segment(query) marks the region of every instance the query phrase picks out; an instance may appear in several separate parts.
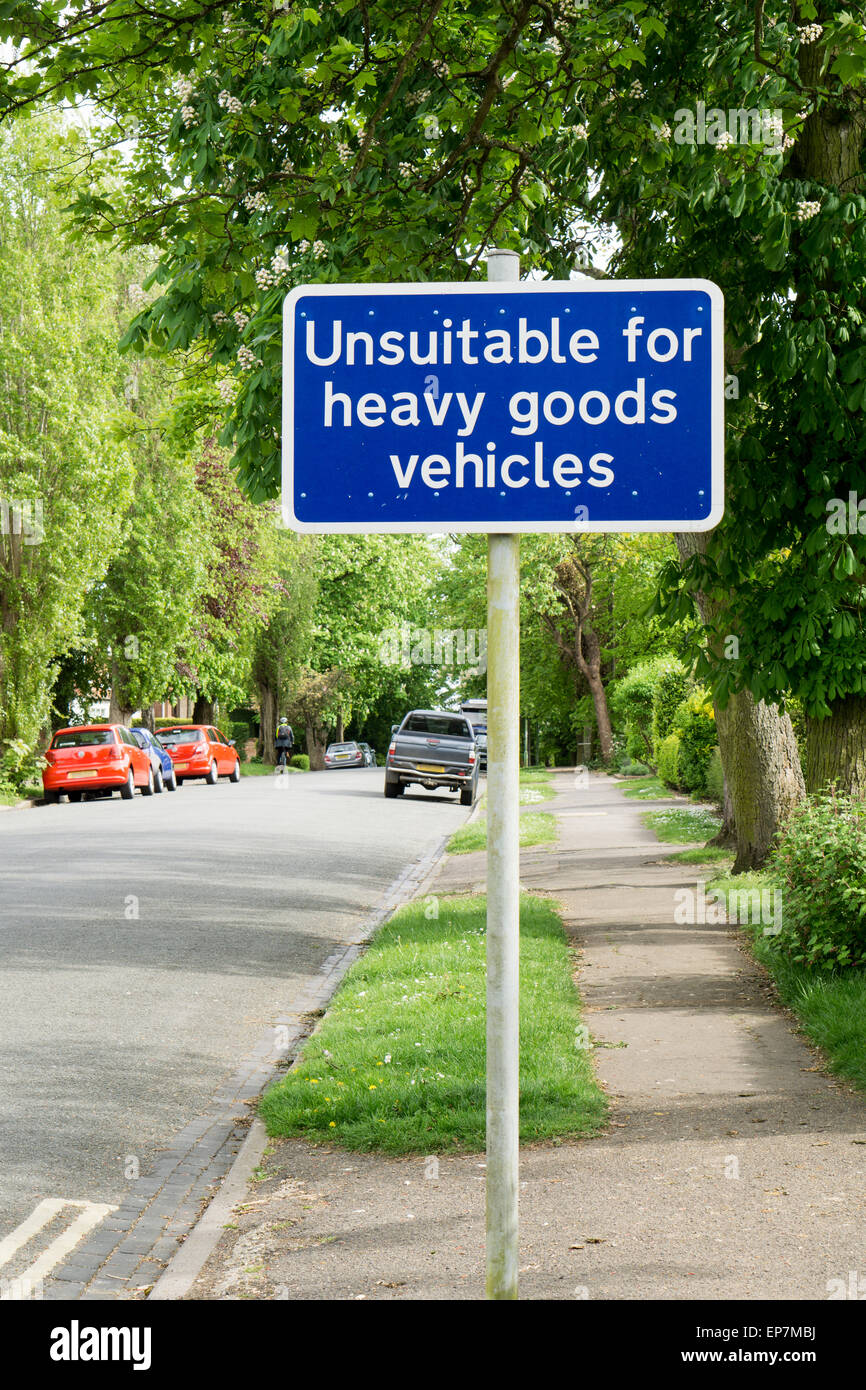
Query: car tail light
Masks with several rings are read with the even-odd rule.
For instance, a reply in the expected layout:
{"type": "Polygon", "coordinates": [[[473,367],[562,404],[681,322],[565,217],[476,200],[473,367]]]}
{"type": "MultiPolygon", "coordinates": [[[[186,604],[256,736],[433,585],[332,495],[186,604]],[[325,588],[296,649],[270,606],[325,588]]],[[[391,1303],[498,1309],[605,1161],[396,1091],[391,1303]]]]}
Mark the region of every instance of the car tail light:
{"type": "Polygon", "coordinates": [[[469,764],[471,765],[475,763],[476,759],[474,754],[470,754],[468,760],[469,764]]]}
{"type": "Polygon", "coordinates": [[[389,747],[388,752],[388,758],[393,757],[396,749],[396,743],[392,742],[389,747]]]}

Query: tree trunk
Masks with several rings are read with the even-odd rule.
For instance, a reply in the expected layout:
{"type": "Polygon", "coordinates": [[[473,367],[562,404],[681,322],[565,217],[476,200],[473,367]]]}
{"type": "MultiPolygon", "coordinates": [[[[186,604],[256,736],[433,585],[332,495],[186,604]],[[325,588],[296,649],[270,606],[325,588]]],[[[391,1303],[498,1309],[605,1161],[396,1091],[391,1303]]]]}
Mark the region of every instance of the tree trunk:
{"type": "Polygon", "coordinates": [[[735,874],[758,868],[765,863],[777,831],[804,793],[804,782],[795,738],[789,716],[780,714],[777,706],[755,701],[749,691],[732,696],[725,710],[715,707],[720,750],[735,821],[737,853],[733,870],[735,874]]]}
{"type": "Polygon", "coordinates": [[[154,732],[155,724],[154,705],[152,704],[142,708],[142,724],[152,733],[154,732]]]}
{"type": "Polygon", "coordinates": [[[824,718],[807,717],[807,786],[810,793],[825,790],[835,781],[839,790],[861,798],[866,797],[866,699],[858,695],[848,695],[830,703],[831,715],[824,718]]]}
{"type": "Polygon", "coordinates": [[[719,832],[709,842],[710,846],[736,850],[737,842],[736,823],[728,778],[725,773],[724,782],[722,814],[723,820],[719,832]]]}
{"type": "Polygon", "coordinates": [[[324,728],[307,721],[305,725],[307,749],[310,761],[310,771],[324,770],[324,755],[327,744],[327,734],[324,728]]]}
{"type": "Polygon", "coordinates": [[[594,706],[602,759],[603,763],[609,763],[612,757],[613,745],[612,729],[606,695],[599,668],[588,665],[585,673],[592,697],[594,706]]]}
{"type": "Polygon", "coordinates": [[[108,723],[127,726],[133,712],[131,708],[122,704],[119,697],[120,689],[120,684],[117,678],[116,669],[113,669],[109,706],[108,723]]]}
{"type": "Polygon", "coordinates": [[[192,715],[192,722],[198,724],[205,724],[212,725],[214,722],[214,707],[213,702],[206,698],[199,692],[197,692],[192,715]]]}
{"type": "Polygon", "coordinates": [[[341,743],[345,741],[345,731],[344,720],[342,712],[339,712],[337,716],[335,739],[334,742],[341,743]]]}
{"type": "Polygon", "coordinates": [[[276,766],[276,755],[275,742],[277,723],[279,717],[277,709],[277,694],[271,687],[259,683],[260,722],[259,743],[259,755],[263,763],[276,766]]]}
{"type": "MultiPolygon", "coordinates": [[[[796,741],[789,716],[780,714],[777,706],[755,701],[749,691],[732,696],[725,710],[714,704],[720,751],[731,806],[725,808],[725,822],[715,843],[730,842],[734,835],[737,848],[733,872],[737,874],[761,867],[768,857],[776,832],[806,791],[796,741]]],[[[705,533],[677,533],[675,537],[681,561],[706,548],[705,533]]],[[[699,593],[695,600],[703,622],[712,629],[718,622],[721,608],[699,593]]],[[[716,631],[715,640],[720,643],[728,634],[716,631]]]]}

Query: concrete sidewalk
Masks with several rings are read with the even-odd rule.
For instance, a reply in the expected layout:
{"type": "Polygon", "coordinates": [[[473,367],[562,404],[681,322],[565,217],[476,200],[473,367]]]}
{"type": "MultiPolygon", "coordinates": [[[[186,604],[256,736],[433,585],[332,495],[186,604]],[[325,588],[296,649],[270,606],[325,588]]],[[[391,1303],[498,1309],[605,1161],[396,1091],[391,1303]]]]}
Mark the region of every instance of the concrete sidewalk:
{"type": "MultiPolygon", "coordinates": [[[[582,956],[580,980],[599,1078],[611,1098],[611,1127],[593,1139],[534,1146],[521,1152],[521,1297],[533,1299],[827,1299],[829,1282],[866,1269],[862,1231],[866,1201],[866,1107],[860,1097],[830,1077],[774,1000],[766,976],[740,948],[735,927],[674,924],[675,890],[696,885],[695,869],[664,861],[675,846],[660,845],[640,817],[651,803],[627,800],[613,781],[600,775],[582,787],[569,773],[558,773],[556,800],[544,805],[560,818],[560,843],[522,851],[520,880],[526,889],[555,898],[582,956]]],[[[276,1141],[257,1180],[187,1296],[194,1299],[476,1299],[484,1296],[484,1155],[398,1159],[318,1148],[292,1140],[276,1141]]],[[[431,890],[442,895],[484,889],[485,855],[446,858],[431,890]]]]}

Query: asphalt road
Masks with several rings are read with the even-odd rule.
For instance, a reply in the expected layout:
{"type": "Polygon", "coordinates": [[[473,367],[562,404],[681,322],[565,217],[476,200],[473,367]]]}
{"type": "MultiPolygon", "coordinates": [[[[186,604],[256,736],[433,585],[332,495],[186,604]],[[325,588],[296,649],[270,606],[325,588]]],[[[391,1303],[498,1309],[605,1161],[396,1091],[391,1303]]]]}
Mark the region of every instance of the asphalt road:
{"type": "Polygon", "coordinates": [[[0,814],[0,1243],[46,1198],[117,1204],[127,1189],[125,1170],[133,1157],[144,1173],[156,1152],[200,1110],[275,1018],[292,1007],[292,998],[377,903],[403,868],[466,820],[469,813],[450,794],[413,792],[398,801],[385,801],[381,768],[246,779],[239,784],[186,783],[177,793],[13,810],[0,814]]]}

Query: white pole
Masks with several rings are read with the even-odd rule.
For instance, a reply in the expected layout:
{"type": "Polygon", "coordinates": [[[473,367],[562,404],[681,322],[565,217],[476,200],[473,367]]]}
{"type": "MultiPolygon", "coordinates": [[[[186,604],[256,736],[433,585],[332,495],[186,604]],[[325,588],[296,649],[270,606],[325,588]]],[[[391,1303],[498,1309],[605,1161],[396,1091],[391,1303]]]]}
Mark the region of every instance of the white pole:
{"type": "MultiPolygon", "coordinates": [[[[518,1298],[519,1039],[519,535],[491,533],[488,537],[488,735],[487,984],[487,1168],[486,1173],[487,1297],[493,1301],[518,1298]]],[[[488,251],[488,281],[519,281],[519,255],[506,249],[488,251]]]]}

